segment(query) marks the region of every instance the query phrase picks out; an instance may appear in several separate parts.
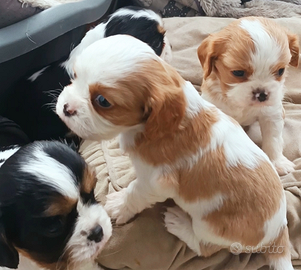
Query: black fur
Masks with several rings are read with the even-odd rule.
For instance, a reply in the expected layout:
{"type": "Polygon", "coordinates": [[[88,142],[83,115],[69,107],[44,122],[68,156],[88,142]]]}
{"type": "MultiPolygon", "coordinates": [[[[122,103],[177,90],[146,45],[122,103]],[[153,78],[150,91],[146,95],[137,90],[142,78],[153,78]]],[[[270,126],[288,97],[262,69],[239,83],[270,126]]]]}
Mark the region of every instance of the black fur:
{"type": "Polygon", "coordinates": [[[110,20],[106,27],[105,35],[106,37],[119,34],[127,34],[132,36],[148,44],[155,52],[159,56],[161,55],[164,45],[163,39],[165,34],[159,32],[158,29],[159,24],[157,21],[148,19],[147,17],[132,18],[132,15],[127,15],[125,16],[116,16],[110,20]]]}
{"type": "MultiPolygon", "coordinates": [[[[33,258],[42,263],[52,263],[57,262],[64,251],[66,244],[73,232],[75,223],[78,215],[75,203],[73,210],[65,216],[46,216],[44,213],[54,198],[58,198],[63,195],[57,190],[43,181],[39,181],[39,176],[32,173],[21,171],[21,165],[28,163],[32,159],[36,159],[34,153],[37,146],[45,153],[70,169],[76,177],[74,180],[76,185],[79,186],[82,180],[86,164],[82,157],[65,144],[55,141],[44,141],[40,142],[35,142],[22,147],[4,163],[0,170],[0,266],[6,266],[14,269],[18,264],[18,254],[14,246],[20,249],[30,252],[33,258]]],[[[49,167],[49,174],[53,168],[49,167]]],[[[86,197],[82,200],[86,203],[86,197]]]]}
{"type": "Polygon", "coordinates": [[[28,137],[32,141],[36,140],[55,139],[65,138],[69,130],[65,124],[61,120],[54,111],[56,101],[53,95],[58,96],[64,87],[70,83],[70,78],[64,69],[60,65],[61,61],[53,63],[35,80],[33,82],[27,79],[35,72],[32,72],[15,84],[12,90],[14,98],[11,99],[7,105],[3,115],[4,116],[18,124],[28,137]]]}

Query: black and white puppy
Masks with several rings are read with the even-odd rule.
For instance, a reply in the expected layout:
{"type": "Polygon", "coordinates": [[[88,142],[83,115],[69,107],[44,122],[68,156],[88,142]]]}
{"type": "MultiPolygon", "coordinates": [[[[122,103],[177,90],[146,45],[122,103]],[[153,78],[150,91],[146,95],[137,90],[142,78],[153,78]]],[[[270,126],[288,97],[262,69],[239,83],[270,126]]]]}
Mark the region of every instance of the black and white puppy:
{"type": "Polygon", "coordinates": [[[28,76],[17,83],[10,91],[12,95],[9,102],[4,110],[3,116],[12,120],[20,126],[31,140],[42,140],[66,138],[70,131],[54,112],[56,100],[55,99],[66,85],[70,84],[70,77],[73,78],[73,73],[72,69],[74,62],[83,49],[99,39],[118,34],[126,34],[131,35],[145,42],[162,58],[168,62],[171,60],[171,47],[166,37],[161,17],[151,10],[135,7],[126,7],[118,10],[109,17],[106,22],[101,23],[94,28],[87,32],[79,45],[73,49],[68,60],[64,59],[53,63],[36,72],[28,74],[28,76]]]}
{"type": "Polygon", "coordinates": [[[109,17],[107,21],[100,24],[86,33],[80,44],[72,50],[69,58],[63,65],[72,79],[74,75],[72,69],[78,55],[87,47],[93,43],[103,38],[119,34],[125,34],[130,35],[148,44],[154,51],[160,57],[167,62],[170,62],[172,58],[171,46],[165,34],[165,31],[162,19],[158,14],[151,10],[132,6],[120,8],[109,17]]]}
{"type": "Polygon", "coordinates": [[[112,227],[110,219],[104,209],[95,199],[94,190],[96,183],[96,178],[92,169],[87,165],[82,157],[65,144],[57,141],[37,141],[21,147],[13,147],[10,151],[11,156],[4,162],[0,169],[0,265],[0,269],[15,268],[22,270],[48,269],[55,270],[78,269],[88,269],[84,265],[88,264],[90,269],[97,269],[97,265],[92,265],[92,261],[99,253],[112,234],[112,227]]]}

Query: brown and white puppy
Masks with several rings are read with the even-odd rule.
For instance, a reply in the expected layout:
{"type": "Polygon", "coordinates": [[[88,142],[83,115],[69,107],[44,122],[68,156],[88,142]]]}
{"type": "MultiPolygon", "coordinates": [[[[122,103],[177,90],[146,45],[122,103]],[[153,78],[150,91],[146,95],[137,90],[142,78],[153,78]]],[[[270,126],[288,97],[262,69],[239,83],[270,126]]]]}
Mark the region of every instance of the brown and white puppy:
{"type": "Polygon", "coordinates": [[[126,222],[136,214],[158,202],[162,202],[171,197],[178,206],[167,210],[165,214],[165,223],[168,231],[182,240],[199,255],[207,256],[222,248],[230,248],[233,243],[239,243],[244,251],[252,249],[254,253],[263,245],[274,245],[283,247],[280,254],[266,253],[268,264],[278,270],[293,270],[290,258],[289,243],[287,228],[285,195],[277,173],[266,154],[252,142],[238,123],[201,97],[190,82],[185,81],[174,69],[156,55],[149,46],[135,38],[123,35],[117,35],[98,41],[85,49],[75,63],[74,70],[77,75],[70,86],[65,87],[58,99],[56,110],[61,119],[76,133],[81,137],[96,140],[110,139],[120,134],[120,147],[129,153],[137,174],[137,179],[121,191],[108,195],[105,208],[118,224],[126,222]],[[66,106],[72,109],[72,113],[65,111],[66,106]]]}
{"type": "Polygon", "coordinates": [[[235,21],[219,32],[209,35],[201,44],[198,49],[198,56],[203,68],[204,73],[203,82],[201,87],[203,98],[214,104],[225,113],[231,116],[243,126],[249,126],[258,120],[262,135],[262,149],[269,157],[281,176],[294,170],[294,164],[283,155],[283,143],[282,132],[284,124],[284,112],[282,101],[285,91],[284,83],[289,64],[297,68],[299,57],[299,45],[297,36],[288,32],[271,19],[256,17],[247,17],[235,21]]]}

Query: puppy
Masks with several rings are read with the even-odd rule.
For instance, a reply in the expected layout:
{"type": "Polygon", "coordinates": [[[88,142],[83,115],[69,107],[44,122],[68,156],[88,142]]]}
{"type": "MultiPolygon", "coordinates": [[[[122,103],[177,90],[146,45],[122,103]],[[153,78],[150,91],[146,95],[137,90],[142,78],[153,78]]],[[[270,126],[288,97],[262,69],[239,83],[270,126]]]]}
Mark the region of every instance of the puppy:
{"type": "MultiPolygon", "coordinates": [[[[47,269],[55,270],[78,269],[85,264],[91,263],[95,257],[101,250],[111,235],[112,229],[110,219],[101,205],[97,203],[94,194],[96,179],[94,172],[88,167],[82,157],[65,144],[58,142],[50,142],[42,141],[33,143],[20,147],[11,147],[6,156],[11,155],[4,163],[0,169],[0,263],[1,269],[16,268],[24,270],[47,269]]],[[[98,269],[94,264],[92,269],[98,269]]]]}
{"type": "Polygon", "coordinates": [[[137,38],[146,43],[151,47],[152,47],[156,54],[169,63],[172,59],[171,46],[166,36],[162,19],[160,16],[151,10],[132,6],[121,8],[112,14],[107,21],[100,24],[86,33],[80,44],[72,50],[69,59],[63,64],[71,78],[74,76],[72,68],[77,56],[87,47],[96,41],[109,36],[120,34],[127,34],[137,38]]]}
{"type": "Polygon", "coordinates": [[[121,33],[131,35],[145,42],[151,46],[155,52],[167,61],[171,60],[171,48],[165,34],[162,20],[159,15],[150,10],[129,7],[120,9],[111,15],[107,22],[101,24],[89,31],[78,46],[71,51],[70,58],[66,61],[60,60],[33,73],[28,74],[28,76],[20,81],[11,89],[12,97],[4,110],[3,115],[18,124],[22,128],[32,141],[37,140],[61,139],[70,137],[69,130],[53,111],[52,105],[55,104],[57,97],[64,86],[70,84],[70,77],[73,78],[72,66],[78,54],[86,47],[95,41],[105,37],[121,33]]]}
{"type": "Polygon", "coordinates": [[[174,69],[156,55],[150,47],[133,37],[122,35],[118,35],[98,41],[86,48],[78,58],[73,68],[77,76],[69,86],[65,87],[58,99],[56,110],[61,119],[76,133],[83,138],[97,140],[110,139],[120,134],[120,145],[123,150],[129,153],[137,174],[137,179],[121,191],[108,195],[105,208],[118,224],[126,222],[136,214],[157,202],[162,202],[171,197],[179,207],[169,208],[164,216],[167,230],[182,240],[200,256],[208,256],[222,248],[229,248],[233,242],[239,242],[244,250],[252,249],[254,253],[263,245],[273,244],[283,247],[283,252],[279,254],[266,253],[268,264],[278,270],[293,270],[290,257],[286,215],[286,202],[284,192],[278,175],[266,154],[252,142],[238,123],[201,97],[190,82],[185,81],[174,69]],[[65,111],[65,107],[72,108],[72,114],[65,111]]]}
{"type": "Polygon", "coordinates": [[[279,175],[284,175],[294,170],[294,164],[287,159],[282,153],[283,149],[283,143],[282,132],[284,124],[284,112],[282,101],[285,91],[284,83],[289,64],[297,68],[299,57],[299,46],[297,36],[290,33],[272,20],[264,18],[249,17],[237,20],[219,32],[209,35],[200,45],[197,52],[204,71],[203,82],[201,87],[203,98],[214,104],[225,113],[231,116],[243,126],[249,126],[258,120],[262,135],[262,148],[275,166],[279,175]]]}

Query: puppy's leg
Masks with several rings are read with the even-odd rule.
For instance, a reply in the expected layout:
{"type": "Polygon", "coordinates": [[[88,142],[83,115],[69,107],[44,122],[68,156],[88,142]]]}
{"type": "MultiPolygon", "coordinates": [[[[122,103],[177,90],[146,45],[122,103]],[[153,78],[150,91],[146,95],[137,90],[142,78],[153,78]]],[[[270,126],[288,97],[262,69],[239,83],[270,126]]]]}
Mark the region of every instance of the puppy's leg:
{"type": "Polygon", "coordinates": [[[126,222],[133,217],[138,213],[147,208],[151,207],[154,203],[158,202],[162,202],[166,200],[169,196],[164,193],[159,191],[153,187],[149,185],[147,181],[142,181],[138,179],[130,183],[128,187],[121,190],[122,191],[112,193],[107,195],[107,200],[105,205],[105,209],[111,217],[111,218],[116,219],[116,224],[121,224],[126,222]]]}
{"type": "Polygon", "coordinates": [[[269,263],[269,266],[274,270],[294,270],[291,260],[290,247],[289,236],[287,226],[279,235],[278,237],[272,245],[267,251],[265,255],[269,263]]]}
{"type": "Polygon", "coordinates": [[[191,217],[186,213],[180,208],[180,207],[177,206],[173,207],[167,208],[167,210],[164,215],[165,215],[165,225],[168,231],[169,232],[174,235],[187,244],[188,247],[200,256],[201,256],[200,242],[197,238],[193,230],[192,225],[191,217]]]}
{"type": "Polygon", "coordinates": [[[278,114],[273,116],[273,117],[265,115],[259,118],[259,122],[261,130],[262,136],[262,149],[268,156],[275,167],[279,175],[284,175],[293,171],[294,169],[294,164],[286,158],[283,154],[283,142],[282,133],[284,125],[284,122],[281,110],[278,114]]]}

